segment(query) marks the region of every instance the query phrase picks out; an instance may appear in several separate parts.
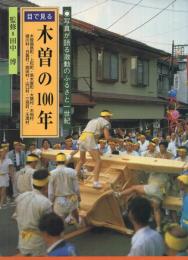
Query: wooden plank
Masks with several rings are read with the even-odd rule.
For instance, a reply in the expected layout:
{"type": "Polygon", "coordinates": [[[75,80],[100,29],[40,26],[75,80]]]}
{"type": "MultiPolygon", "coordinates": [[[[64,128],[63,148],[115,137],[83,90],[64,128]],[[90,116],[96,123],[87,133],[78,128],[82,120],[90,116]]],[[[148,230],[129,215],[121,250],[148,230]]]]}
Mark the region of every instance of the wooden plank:
{"type": "Polygon", "coordinates": [[[164,199],[162,204],[163,208],[166,208],[172,210],[180,210],[182,206],[182,198],[173,196],[166,196],[164,199]]]}
{"type": "Polygon", "coordinates": [[[89,231],[94,227],[90,226],[87,226],[82,228],[81,228],[72,232],[68,233],[65,234],[64,237],[65,240],[68,240],[72,238],[80,235],[89,231]]]}
{"type": "Polygon", "coordinates": [[[181,174],[186,163],[173,160],[165,159],[152,158],[146,157],[135,157],[131,156],[130,159],[131,160],[126,160],[126,164],[128,169],[140,170],[148,172],[155,172],[173,174],[181,174]]]}

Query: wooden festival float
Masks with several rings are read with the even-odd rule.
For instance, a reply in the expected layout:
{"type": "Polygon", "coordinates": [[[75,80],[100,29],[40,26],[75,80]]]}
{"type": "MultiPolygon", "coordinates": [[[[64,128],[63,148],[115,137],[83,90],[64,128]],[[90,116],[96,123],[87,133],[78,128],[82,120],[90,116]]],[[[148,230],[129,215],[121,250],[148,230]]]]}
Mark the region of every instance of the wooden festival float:
{"type": "MultiPolygon", "coordinates": [[[[131,185],[140,183],[140,176],[144,173],[155,172],[167,174],[172,178],[182,173],[185,163],[177,161],[164,159],[160,159],[145,157],[110,155],[102,156],[102,165],[100,173],[100,181],[103,185],[101,189],[95,189],[92,187],[93,179],[92,171],[94,167],[94,162],[88,153],[86,162],[84,166],[87,171],[86,174],[85,179],[80,181],[80,191],[81,197],[80,210],[80,214],[84,219],[88,226],[92,226],[107,227],[126,234],[132,234],[132,230],[127,229],[122,217],[122,209],[125,208],[126,204],[125,198],[120,200],[116,199],[113,192],[116,191],[121,191],[131,186],[131,185]]],[[[169,209],[176,210],[181,207],[182,202],[180,197],[171,196],[167,194],[163,201],[163,207],[169,209]]],[[[51,160],[55,160],[55,156],[62,150],[54,150],[52,151],[42,153],[42,157],[51,160]]],[[[79,151],[74,157],[73,162],[74,160],[75,165],[79,158],[79,151]]],[[[72,151],[63,151],[67,156],[72,151]]]]}

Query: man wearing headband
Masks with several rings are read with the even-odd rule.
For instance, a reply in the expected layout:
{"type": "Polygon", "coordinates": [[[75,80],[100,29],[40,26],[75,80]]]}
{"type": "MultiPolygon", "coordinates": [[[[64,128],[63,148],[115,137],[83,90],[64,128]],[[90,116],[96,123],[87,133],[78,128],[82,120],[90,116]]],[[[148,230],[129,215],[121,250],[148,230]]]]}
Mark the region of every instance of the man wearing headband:
{"type": "Polygon", "coordinates": [[[140,151],[141,155],[146,151],[149,143],[148,139],[147,141],[145,135],[142,135],[142,133],[139,137],[139,141],[138,142],[140,145],[140,151]]]}
{"type": "Polygon", "coordinates": [[[183,191],[183,199],[182,212],[180,221],[181,227],[187,231],[188,233],[188,174],[184,174],[177,177],[177,178],[179,182],[180,190],[183,191]]]}
{"type": "Polygon", "coordinates": [[[120,152],[120,155],[124,156],[124,155],[139,156],[139,154],[134,150],[134,146],[133,142],[129,140],[130,141],[125,142],[124,145],[126,150],[124,152],[120,152]]]}
{"type": "Polygon", "coordinates": [[[52,204],[48,198],[47,199],[48,193],[48,179],[49,174],[46,169],[42,169],[34,172],[33,177],[33,191],[26,192],[19,195],[16,199],[16,218],[18,226],[19,234],[19,238],[18,247],[20,251],[21,255],[39,256],[46,255],[46,247],[44,241],[41,236],[40,231],[38,226],[40,218],[45,214],[52,211],[52,204]]]}
{"type": "Polygon", "coordinates": [[[98,143],[98,148],[101,155],[106,154],[108,150],[107,141],[104,139],[100,139],[98,143]]]}
{"type": "Polygon", "coordinates": [[[154,142],[150,142],[148,145],[148,148],[146,152],[144,153],[143,154],[144,157],[148,157],[155,158],[157,153],[156,150],[156,144],[154,142]]]}
{"type": "Polygon", "coordinates": [[[178,156],[175,160],[184,162],[188,162],[187,150],[185,146],[179,146],[177,150],[178,156]]]}
{"type": "Polygon", "coordinates": [[[8,156],[9,150],[9,143],[2,143],[1,146],[2,149],[5,149],[6,153],[6,158],[9,158],[9,154],[8,156]]]}
{"type": "Polygon", "coordinates": [[[52,170],[50,174],[49,191],[48,190],[49,197],[52,203],[54,203],[54,212],[58,215],[63,219],[65,219],[71,213],[76,220],[79,224],[78,203],[80,200],[80,193],[78,180],[77,176],[76,171],[71,168],[69,168],[65,166],[66,160],[66,156],[64,153],[60,153],[56,155],[56,161],[57,165],[56,169],[52,170]]]}
{"type": "Polygon", "coordinates": [[[93,171],[94,177],[93,187],[96,188],[101,188],[101,184],[99,181],[99,175],[101,166],[101,162],[100,155],[97,145],[99,137],[103,135],[106,140],[110,140],[110,133],[109,131],[111,127],[110,120],[112,115],[110,111],[106,110],[104,110],[100,113],[100,117],[90,120],[81,135],[78,142],[79,143],[80,157],[79,161],[77,164],[76,169],[77,173],[80,173],[81,168],[85,162],[86,158],[86,152],[90,152],[89,153],[94,161],[95,162],[95,166],[93,171]]]}
{"type": "Polygon", "coordinates": [[[159,143],[160,143],[160,139],[158,137],[154,137],[151,141],[151,142],[155,143],[156,147],[156,152],[160,152],[159,143]]]}
{"type": "Polygon", "coordinates": [[[188,256],[188,233],[184,230],[177,224],[171,224],[166,230],[165,235],[164,233],[164,238],[166,246],[166,254],[169,256],[188,256]]]}
{"type": "Polygon", "coordinates": [[[37,165],[39,160],[39,157],[35,154],[29,154],[26,158],[26,166],[18,172],[17,179],[17,188],[19,193],[22,193],[28,191],[32,191],[32,180],[33,174],[36,170],[37,165]]]}
{"type": "Polygon", "coordinates": [[[175,158],[177,154],[177,146],[176,133],[172,133],[170,137],[170,141],[168,145],[167,151],[171,153],[171,155],[172,153],[175,158]]]}
{"type": "Polygon", "coordinates": [[[154,217],[156,224],[156,230],[160,232],[161,230],[161,209],[160,207],[168,186],[169,181],[169,177],[168,174],[150,172],[149,174],[148,183],[143,185],[142,184],[134,185],[129,188],[126,189],[119,193],[115,194],[117,197],[126,196],[133,196],[135,193],[141,196],[147,196],[147,197],[151,202],[152,207],[153,209],[154,217]]]}

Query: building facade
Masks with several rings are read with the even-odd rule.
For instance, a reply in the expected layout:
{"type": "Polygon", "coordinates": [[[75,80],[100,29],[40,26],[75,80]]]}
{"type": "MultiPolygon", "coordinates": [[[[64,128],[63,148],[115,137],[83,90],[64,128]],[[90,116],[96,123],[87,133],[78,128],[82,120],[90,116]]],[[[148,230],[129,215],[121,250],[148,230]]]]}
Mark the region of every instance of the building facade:
{"type": "MultiPolygon", "coordinates": [[[[170,54],[160,50],[153,48],[142,43],[119,35],[81,21],[72,19],[72,58],[73,62],[72,69],[72,118],[73,130],[81,130],[89,119],[93,118],[98,116],[101,110],[108,109],[112,111],[113,115],[113,119],[112,123],[113,127],[137,128],[143,128],[152,127],[154,122],[164,120],[167,101],[162,97],[167,96],[169,88],[168,67],[158,61],[162,58],[168,57],[170,54]]],[[[5,29],[0,31],[0,64],[3,69],[3,74],[8,73],[7,61],[8,57],[8,6],[36,6],[28,1],[20,1],[4,0],[0,2],[0,27],[5,29]]],[[[19,75],[14,75],[11,80],[12,84],[12,115],[8,117],[0,117],[1,139],[5,129],[10,129],[6,131],[7,137],[12,136],[13,128],[19,137],[19,96],[20,80],[19,75]]],[[[61,43],[63,38],[62,31],[62,17],[60,16],[60,103],[61,107],[62,105],[62,54],[63,47],[61,43]]],[[[1,80],[0,84],[5,84],[1,80]]]]}

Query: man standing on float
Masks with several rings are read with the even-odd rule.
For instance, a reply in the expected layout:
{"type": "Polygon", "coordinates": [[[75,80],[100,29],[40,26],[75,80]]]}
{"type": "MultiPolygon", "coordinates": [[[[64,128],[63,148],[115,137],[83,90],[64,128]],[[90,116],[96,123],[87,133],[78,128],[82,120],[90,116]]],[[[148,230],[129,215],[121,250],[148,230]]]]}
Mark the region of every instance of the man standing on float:
{"type": "Polygon", "coordinates": [[[106,110],[104,110],[100,113],[100,117],[90,120],[81,135],[78,142],[79,145],[80,157],[79,161],[76,167],[77,174],[78,173],[79,173],[82,166],[85,163],[86,159],[86,152],[90,152],[89,153],[94,161],[95,162],[95,166],[93,171],[94,177],[93,187],[96,188],[100,188],[102,187],[100,182],[99,181],[99,176],[101,164],[100,153],[97,144],[100,136],[103,135],[106,140],[110,140],[110,133],[109,131],[111,127],[110,120],[112,115],[110,111],[106,110]]]}

